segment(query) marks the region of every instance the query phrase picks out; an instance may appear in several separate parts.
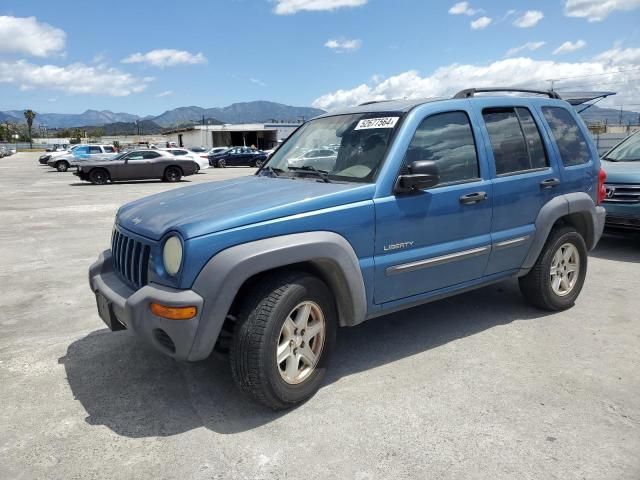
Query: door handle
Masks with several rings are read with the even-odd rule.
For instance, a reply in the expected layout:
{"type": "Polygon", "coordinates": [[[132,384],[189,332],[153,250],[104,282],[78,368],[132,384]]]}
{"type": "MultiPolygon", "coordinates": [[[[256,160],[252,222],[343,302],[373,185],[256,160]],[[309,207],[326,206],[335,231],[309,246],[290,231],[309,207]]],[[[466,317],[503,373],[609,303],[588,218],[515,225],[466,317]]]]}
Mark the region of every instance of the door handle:
{"type": "Polygon", "coordinates": [[[540,184],[541,188],[546,189],[554,187],[560,184],[560,180],[557,178],[552,178],[544,180],[540,184]]]}
{"type": "Polygon", "coordinates": [[[476,192],[468,194],[461,196],[459,200],[463,204],[468,205],[478,203],[487,199],[487,193],[482,191],[480,192],[476,192]]]}

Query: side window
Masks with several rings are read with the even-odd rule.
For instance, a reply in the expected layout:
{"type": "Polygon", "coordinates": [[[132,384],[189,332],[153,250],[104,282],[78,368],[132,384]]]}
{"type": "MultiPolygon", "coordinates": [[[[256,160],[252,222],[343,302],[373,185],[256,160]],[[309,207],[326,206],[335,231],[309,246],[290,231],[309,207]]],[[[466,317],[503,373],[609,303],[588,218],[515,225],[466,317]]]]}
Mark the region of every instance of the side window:
{"type": "Polygon", "coordinates": [[[142,160],[143,158],[143,153],[141,152],[132,152],[125,158],[129,161],[133,161],[142,160]]]}
{"type": "Polygon", "coordinates": [[[552,132],[559,150],[562,161],[565,166],[579,165],[589,162],[591,157],[587,142],[582,132],[577,123],[569,111],[560,107],[542,107],[544,117],[551,128],[552,132]]]}
{"type": "Polygon", "coordinates": [[[99,154],[103,153],[100,147],[95,146],[91,146],[90,148],[89,146],[89,154],[99,154]]]}
{"type": "Polygon", "coordinates": [[[536,124],[529,110],[522,107],[510,108],[493,108],[483,110],[483,117],[490,137],[495,163],[497,175],[502,175],[539,168],[545,168],[548,164],[546,153],[536,124]]]}
{"type": "Polygon", "coordinates": [[[147,159],[152,159],[157,158],[161,156],[158,152],[147,151],[142,153],[142,158],[147,159]]]}
{"type": "Polygon", "coordinates": [[[114,153],[115,151],[114,147],[108,146],[106,146],[102,148],[104,148],[104,152],[109,153],[114,153]]]}
{"type": "Polygon", "coordinates": [[[407,151],[405,159],[405,166],[417,160],[431,160],[437,163],[440,175],[440,184],[465,181],[478,178],[479,174],[478,160],[474,138],[469,119],[464,112],[457,111],[437,114],[424,119],[418,128],[407,151]]]}
{"type": "Polygon", "coordinates": [[[76,154],[88,154],[89,152],[89,147],[79,147],[73,152],[76,154]]]}

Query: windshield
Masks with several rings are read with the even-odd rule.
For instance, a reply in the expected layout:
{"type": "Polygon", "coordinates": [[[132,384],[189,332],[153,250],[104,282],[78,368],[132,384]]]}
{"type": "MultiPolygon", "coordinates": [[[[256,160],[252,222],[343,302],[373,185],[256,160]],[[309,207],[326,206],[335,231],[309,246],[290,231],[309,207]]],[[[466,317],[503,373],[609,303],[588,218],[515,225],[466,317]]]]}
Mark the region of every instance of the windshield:
{"type": "Polygon", "coordinates": [[[357,182],[372,182],[381,166],[392,137],[400,118],[398,113],[383,114],[377,113],[366,113],[325,117],[310,121],[298,129],[269,159],[268,166],[273,171],[294,176],[308,176],[315,171],[326,173],[327,179],[357,182]]]}
{"type": "Polygon", "coordinates": [[[632,135],[608,153],[604,158],[606,160],[619,162],[640,161],[640,132],[632,135]]]}

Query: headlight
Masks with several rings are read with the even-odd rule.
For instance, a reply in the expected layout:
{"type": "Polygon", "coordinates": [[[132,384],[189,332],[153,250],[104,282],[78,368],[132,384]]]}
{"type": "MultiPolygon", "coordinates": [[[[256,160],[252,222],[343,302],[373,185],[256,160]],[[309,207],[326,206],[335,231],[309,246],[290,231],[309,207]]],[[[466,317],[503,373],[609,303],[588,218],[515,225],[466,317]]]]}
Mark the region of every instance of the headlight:
{"type": "Polygon", "coordinates": [[[179,271],[181,266],[183,251],[182,243],[177,236],[170,236],[165,242],[163,252],[163,260],[165,271],[171,276],[175,276],[179,271]]]}

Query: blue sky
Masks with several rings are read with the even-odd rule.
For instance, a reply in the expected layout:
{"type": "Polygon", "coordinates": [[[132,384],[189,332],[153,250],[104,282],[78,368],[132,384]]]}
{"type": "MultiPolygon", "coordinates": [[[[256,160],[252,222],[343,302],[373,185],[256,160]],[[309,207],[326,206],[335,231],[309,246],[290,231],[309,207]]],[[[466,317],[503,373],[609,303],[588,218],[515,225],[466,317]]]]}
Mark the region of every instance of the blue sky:
{"type": "Polygon", "coordinates": [[[312,105],[330,109],[366,100],[403,96],[447,95],[459,88],[481,85],[516,84],[539,87],[548,86],[547,79],[557,78],[556,88],[584,87],[621,91],[609,105],[640,105],[640,0],[583,0],[515,1],[476,0],[468,2],[412,0],[216,0],[189,2],[112,1],[86,2],[26,0],[0,6],[0,110],[31,108],[41,112],[78,113],[88,109],[106,109],[146,115],[185,105],[224,106],[234,102],[264,99],[295,105],[312,105]]]}

